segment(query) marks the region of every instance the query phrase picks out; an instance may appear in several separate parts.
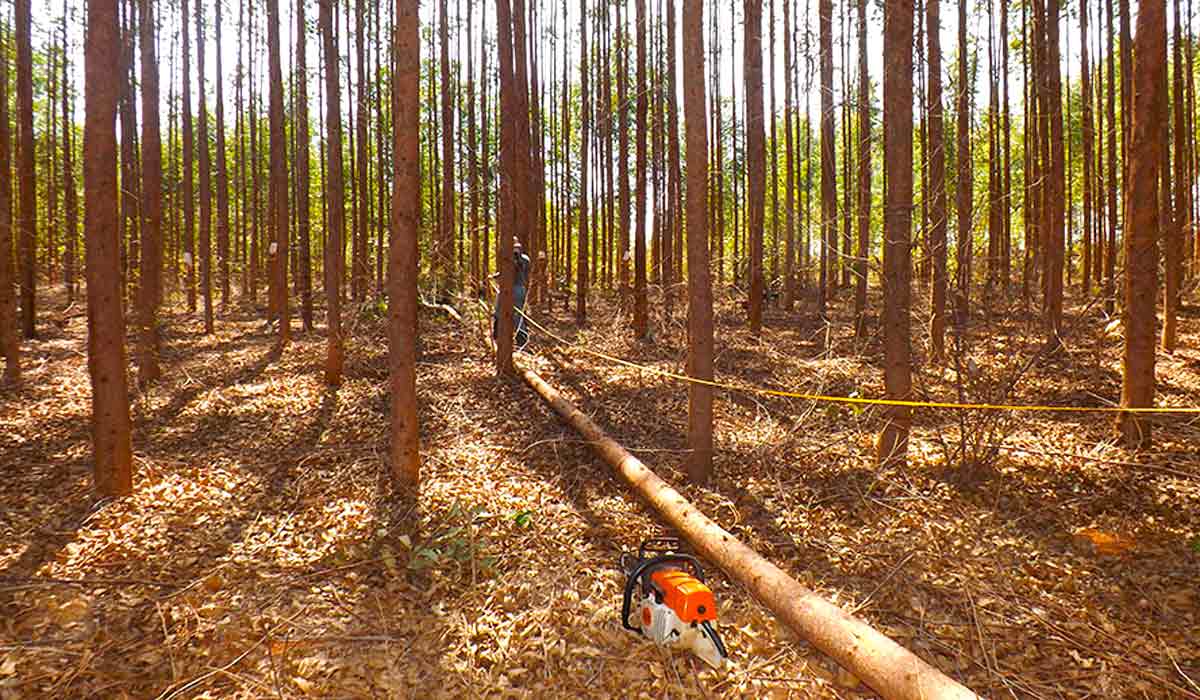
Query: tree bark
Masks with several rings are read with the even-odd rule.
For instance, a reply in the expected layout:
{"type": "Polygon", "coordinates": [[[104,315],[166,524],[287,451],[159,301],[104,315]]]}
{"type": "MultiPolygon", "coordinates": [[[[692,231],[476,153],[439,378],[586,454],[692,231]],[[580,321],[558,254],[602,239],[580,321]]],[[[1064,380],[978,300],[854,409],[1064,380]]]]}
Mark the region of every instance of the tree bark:
{"type": "Polygon", "coordinates": [[[1085,296],[1090,296],[1092,288],[1093,239],[1094,235],[1093,218],[1093,180],[1092,169],[1094,154],[1094,134],[1092,112],[1088,27],[1089,15],[1087,0],[1080,0],[1079,16],[1080,26],[1082,129],[1082,152],[1083,190],[1082,195],[1083,223],[1082,272],[1081,288],[1085,296]]]}
{"type": "Polygon", "coordinates": [[[581,125],[579,181],[580,185],[578,228],[578,251],[576,273],[576,293],[575,320],[578,325],[585,324],[587,317],[587,295],[589,272],[588,266],[589,252],[588,230],[589,164],[589,151],[591,147],[591,120],[588,81],[587,4],[587,0],[581,0],[580,9],[580,98],[581,125]]]}
{"type": "MultiPolygon", "coordinates": [[[[1161,128],[1166,116],[1166,42],[1165,0],[1143,0],[1139,5],[1135,52],[1132,128],[1125,194],[1125,205],[1130,225],[1124,236],[1125,272],[1125,303],[1122,314],[1125,331],[1123,358],[1122,408],[1153,406],[1155,391],[1155,347],[1158,246],[1160,219],[1157,191],[1161,158],[1161,128]]],[[[1144,414],[1122,413],[1118,419],[1119,433],[1131,450],[1150,446],[1151,430],[1144,414]]]]}
{"type": "Polygon", "coordinates": [[[280,30],[278,10],[278,0],[267,0],[268,26],[269,81],[270,175],[271,200],[270,231],[274,234],[272,264],[272,285],[274,294],[276,317],[278,321],[278,341],[277,350],[281,352],[289,342],[290,330],[290,318],[287,282],[289,248],[288,183],[285,151],[286,143],[284,130],[283,91],[280,51],[280,30]]]}
{"type": "Polygon", "coordinates": [[[95,485],[100,496],[128,495],[132,489],[131,425],[126,381],[125,330],[119,274],[117,148],[115,124],[119,86],[121,41],[118,23],[117,0],[90,0],[87,9],[87,31],[85,41],[85,100],[84,167],[87,295],[88,299],[88,364],[92,387],[92,428],[95,485]]]}
{"type": "Polygon", "coordinates": [[[344,347],[341,324],[341,288],[343,276],[344,259],[341,253],[345,234],[345,198],[343,180],[341,108],[338,48],[333,32],[332,0],[319,0],[319,19],[324,49],[326,100],[326,132],[328,160],[328,178],[325,197],[328,201],[327,230],[323,269],[325,277],[328,335],[325,369],[325,382],[330,385],[340,385],[344,364],[344,347]]]}
{"type": "Polygon", "coordinates": [[[514,323],[513,312],[515,271],[513,264],[513,238],[517,233],[518,167],[516,149],[516,115],[518,104],[514,64],[513,13],[508,0],[496,0],[498,66],[500,78],[500,195],[497,220],[496,259],[499,275],[499,291],[497,297],[497,315],[495,335],[497,376],[503,377],[513,374],[512,356],[514,323]]]}
{"type": "Polygon", "coordinates": [[[1046,345],[1049,350],[1056,351],[1063,346],[1060,337],[1062,321],[1064,257],[1064,147],[1061,80],[1059,72],[1060,57],[1059,38],[1059,0],[1046,0],[1045,15],[1045,64],[1039,67],[1044,72],[1043,87],[1043,103],[1048,126],[1045,136],[1049,138],[1049,161],[1044,176],[1042,241],[1044,245],[1044,290],[1046,345]]]}
{"type": "Polygon", "coordinates": [[[419,194],[420,190],[419,153],[419,101],[420,57],[418,0],[397,0],[394,33],[396,70],[393,81],[393,143],[395,162],[389,250],[389,336],[391,412],[390,464],[394,482],[413,491],[419,488],[420,474],[419,429],[417,412],[416,371],[418,331],[417,299],[419,194]]]}
{"type": "MultiPolygon", "coordinates": [[[[74,167],[74,126],[71,107],[73,101],[68,81],[68,73],[70,61],[67,57],[70,53],[67,41],[67,0],[64,0],[64,7],[62,31],[62,81],[61,100],[62,120],[64,125],[62,151],[63,184],[64,196],[64,242],[63,277],[68,304],[74,303],[77,292],[78,238],[78,203],[74,167]]],[[[8,250],[0,245],[0,250],[8,250]]]]}
{"type": "MultiPolygon", "coordinates": [[[[887,399],[910,399],[912,369],[910,340],[911,226],[913,195],[912,153],[913,113],[912,57],[913,9],[911,0],[886,0],[884,23],[884,149],[886,182],[884,228],[884,302],[885,382],[887,399]]],[[[877,461],[880,466],[902,465],[906,461],[911,412],[908,407],[894,406],[885,410],[885,423],[877,443],[877,461]]],[[[935,32],[938,25],[931,21],[930,31],[935,32]]]]}
{"type": "MultiPolygon", "coordinates": [[[[689,298],[687,319],[689,342],[688,375],[705,381],[712,381],[714,373],[713,307],[707,224],[708,160],[706,126],[706,100],[704,80],[694,76],[706,76],[703,41],[703,0],[684,0],[682,11],[683,73],[694,78],[685,81],[683,98],[687,162],[686,213],[688,284],[689,298]]],[[[689,418],[689,454],[687,464],[688,479],[697,484],[707,483],[712,474],[713,440],[713,387],[693,382],[688,384],[689,418]]]]}
{"type": "Polygon", "coordinates": [[[834,128],[832,37],[832,0],[819,0],[819,30],[821,117],[820,155],[821,163],[821,256],[818,304],[818,312],[823,319],[828,319],[829,291],[835,283],[837,261],[834,257],[837,243],[836,143],[834,128]]]}
{"type": "Polygon", "coordinates": [[[870,109],[871,95],[867,56],[867,29],[866,0],[858,0],[859,93],[858,116],[858,244],[854,266],[856,281],[855,301],[856,335],[861,338],[865,336],[867,328],[866,319],[868,263],[870,255],[871,164],[871,132],[870,109]]]}
{"type": "Polygon", "coordinates": [[[230,227],[229,182],[226,151],[223,86],[224,80],[222,53],[222,2],[215,2],[216,71],[216,134],[217,224],[217,250],[218,270],[221,298],[220,302],[222,310],[227,310],[230,302],[230,264],[229,259],[230,243],[229,239],[230,227]]]}
{"type": "Polygon", "coordinates": [[[33,128],[33,97],[31,33],[32,25],[30,0],[15,0],[15,29],[17,69],[16,93],[17,125],[16,177],[18,185],[17,254],[20,271],[20,318],[22,333],[26,339],[36,338],[35,288],[36,284],[37,201],[35,136],[33,128]]]}
{"type": "Polygon", "coordinates": [[[940,31],[940,0],[926,0],[928,63],[928,123],[930,195],[931,199],[930,214],[929,249],[932,257],[931,314],[931,362],[940,365],[945,359],[946,298],[948,281],[947,268],[947,195],[945,182],[944,113],[942,98],[940,31]]]}
{"type": "Polygon", "coordinates": [[[955,304],[956,326],[963,327],[967,322],[970,311],[970,288],[972,280],[972,268],[973,166],[970,139],[970,101],[973,81],[970,81],[967,63],[969,59],[967,25],[967,0],[959,0],[958,44],[959,48],[958,79],[956,98],[956,142],[957,198],[956,275],[955,304]]]}
{"type": "Polygon", "coordinates": [[[646,257],[646,203],[647,131],[646,127],[648,107],[646,63],[646,17],[645,0],[635,0],[637,33],[636,44],[636,85],[637,103],[635,161],[636,192],[635,197],[636,219],[634,238],[634,333],[637,338],[646,339],[649,334],[646,257]]]}
{"type": "Polygon", "coordinates": [[[1165,249],[1164,319],[1161,344],[1164,351],[1173,353],[1176,348],[1178,329],[1178,314],[1183,267],[1184,249],[1184,232],[1187,227],[1189,208],[1186,201],[1188,193],[1188,178],[1186,164],[1186,137],[1189,130],[1189,122],[1185,119],[1180,0],[1173,0],[1175,23],[1173,55],[1173,107],[1175,162],[1174,179],[1174,208],[1163,213],[1171,217],[1167,222],[1165,249]]]}
{"type": "Polygon", "coordinates": [[[745,119],[748,233],[749,241],[749,329],[752,336],[761,336],[763,308],[763,232],[765,212],[765,141],[763,105],[762,30],[762,0],[745,0],[744,49],[744,77],[746,88],[746,115],[745,119]]]}
{"type": "Polygon", "coordinates": [[[296,4],[296,66],[300,77],[296,82],[296,119],[295,124],[297,147],[296,152],[295,173],[297,192],[297,227],[299,288],[303,329],[308,332],[314,329],[313,317],[310,203],[310,149],[307,50],[307,24],[304,1],[296,4]]]}
{"type": "Polygon", "coordinates": [[[0,181],[0,352],[5,358],[4,383],[17,383],[20,379],[19,341],[17,329],[17,318],[13,290],[16,276],[13,263],[13,208],[11,176],[12,172],[11,155],[11,136],[8,105],[9,56],[4,41],[7,34],[0,17],[0,171],[4,176],[0,181]]]}
{"type": "Polygon", "coordinates": [[[140,31],[143,118],[142,122],[143,194],[142,209],[140,278],[139,287],[139,318],[140,322],[138,375],[142,385],[158,379],[161,374],[157,356],[158,348],[157,308],[161,292],[163,197],[162,151],[160,133],[158,64],[156,56],[156,24],[154,12],[154,0],[141,0],[140,31]]]}

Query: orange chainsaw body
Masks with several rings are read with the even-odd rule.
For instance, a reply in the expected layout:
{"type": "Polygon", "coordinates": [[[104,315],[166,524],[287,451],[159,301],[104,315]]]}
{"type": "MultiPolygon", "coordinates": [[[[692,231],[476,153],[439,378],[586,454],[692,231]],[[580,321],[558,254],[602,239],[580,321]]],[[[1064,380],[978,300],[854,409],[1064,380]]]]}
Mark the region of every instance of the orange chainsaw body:
{"type": "Polygon", "coordinates": [[[681,621],[688,624],[715,620],[717,616],[714,594],[706,585],[684,570],[675,568],[663,568],[651,573],[651,580],[662,594],[663,603],[672,609],[681,621]]]}

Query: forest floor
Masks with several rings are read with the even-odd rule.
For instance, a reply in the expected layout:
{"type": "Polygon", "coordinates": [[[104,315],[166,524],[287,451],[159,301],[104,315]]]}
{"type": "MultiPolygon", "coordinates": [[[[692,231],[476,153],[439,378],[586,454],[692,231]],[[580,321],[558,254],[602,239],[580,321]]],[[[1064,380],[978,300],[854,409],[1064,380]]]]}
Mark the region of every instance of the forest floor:
{"type": "MultiPolygon", "coordinates": [[[[217,334],[205,337],[198,316],[174,312],[165,322],[163,382],[135,390],[135,494],[116,501],[96,501],[90,478],[85,322],[81,309],[47,303],[39,340],[24,344],[25,384],[0,399],[0,697],[394,697],[871,697],[870,691],[781,626],[739,586],[711,571],[732,667],[716,673],[688,655],[666,653],[621,628],[619,554],[664,531],[662,526],[520,380],[498,381],[483,345],[487,313],[471,309],[463,323],[423,311],[418,385],[423,435],[423,486],[417,499],[392,493],[385,469],[388,424],[386,336],[377,308],[353,319],[345,382],[335,390],[322,385],[323,334],[300,332],[280,359],[270,355],[273,337],[258,315],[244,309],[218,315],[217,334]]],[[[1116,444],[1109,414],[917,412],[908,467],[879,471],[872,460],[877,409],[718,392],[715,478],[706,489],[685,485],[686,387],[587,355],[582,346],[677,372],[684,368],[684,313],[656,321],[653,343],[631,340],[627,317],[609,300],[594,305],[591,324],[578,330],[562,310],[534,316],[577,345],[562,347],[536,331],[526,362],[716,521],[800,580],[989,698],[1200,698],[1200,424],[1193,416],[1156,418],[1154,450],[1134,455],[1116,444]]],[[[1121,341],[1097,305],[1069,304],[1065,354],[1040,358],[1040,324],[1002,301],[991,303],[997,320],[975,318],[952,370],[924,363],[925,337],[916,338],[918,394],[938,400],[1110,406],[1119,395],[1121,341]]],[[[879,335],[856,341],[844,293],[827,332],[812,312],[769,311],[762,341],[751,339],[731,296],[718,309],[718,378],[734,383],[844,396],[883,394],[879,335]]],[[[1200,405],[1200,307],[1184,309],[1180,350],[1158,360],[1159,402],[1200,405]]]]}

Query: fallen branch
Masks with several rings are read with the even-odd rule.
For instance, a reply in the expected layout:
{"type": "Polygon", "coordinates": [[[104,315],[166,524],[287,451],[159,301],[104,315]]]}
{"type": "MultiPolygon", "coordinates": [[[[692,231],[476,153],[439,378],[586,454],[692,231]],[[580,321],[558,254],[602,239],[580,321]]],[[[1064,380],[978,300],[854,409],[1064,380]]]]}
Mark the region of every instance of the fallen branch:
{"type": "Polygon", "coordinates": [[[922,700],[972,698],[979,696],[862,621],[815,594],[694,508],[686,499],[609,436],[532,370],[521,368],[523,379],[567,422],[587,439],[596,452],[703,556],[747,588],[760,601],[774,612],[786,625],[889,700],[922,700]]]}

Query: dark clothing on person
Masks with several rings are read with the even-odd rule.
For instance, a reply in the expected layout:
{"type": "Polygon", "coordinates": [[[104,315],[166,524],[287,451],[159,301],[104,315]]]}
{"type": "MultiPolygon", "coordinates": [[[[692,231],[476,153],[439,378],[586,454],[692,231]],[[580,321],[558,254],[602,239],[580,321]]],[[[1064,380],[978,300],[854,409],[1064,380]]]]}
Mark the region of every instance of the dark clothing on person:
{"type": "MultiPolygon", "coordinates": [[[[528,329],[525,317],[523,312],[526,300],[528,280],[531,263],[529,256],[519,251],[514,251],[514,284],[513,291],[515,338],[515,348],[522,351],[528,342],[528,329]]],[[[499,311],[499,299],[497,295],[497,304],[493,316],[493,323],[492,334],[494,340],[497,336],[497,322],[499,311]]]]}

